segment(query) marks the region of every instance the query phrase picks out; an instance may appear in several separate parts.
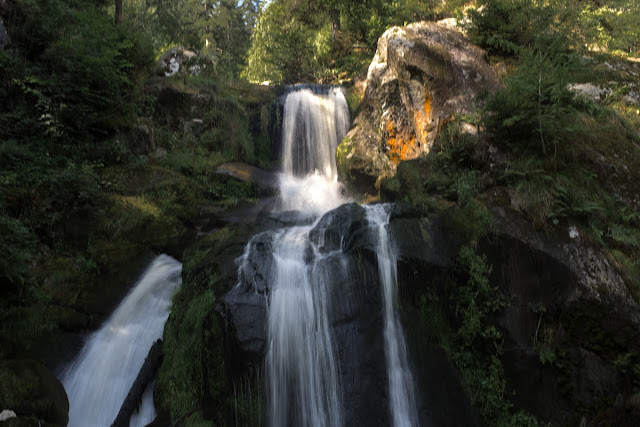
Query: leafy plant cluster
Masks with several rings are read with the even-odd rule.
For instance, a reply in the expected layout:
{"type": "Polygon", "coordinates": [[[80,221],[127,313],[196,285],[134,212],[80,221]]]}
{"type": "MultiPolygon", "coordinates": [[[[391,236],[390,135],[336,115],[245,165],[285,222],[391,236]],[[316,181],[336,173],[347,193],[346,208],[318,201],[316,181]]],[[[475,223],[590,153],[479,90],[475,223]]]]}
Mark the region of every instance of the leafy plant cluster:
{"type": "Polygon", "coordinates": [[[462,383],[473,405],[477,408],[484,423],[497,426],[539,426],[535,417],[520,411],[516,411],[505,393],[506,379],[501,358],[503,354],[503,332],[493,324],[495,315],[503,309],[508,301],[496,286],[492,285],[490,279],[492,268],[480,250],[479,242],[491,234],[491,222],[489,213],[484,204],[474,199],[450,208],[452,225],[461,232],[463,243],[460,247],[454,271],[442,297],[443,301],[431,291],[423,294],[418,305],[421,318],[428,329],[435,331],[438,343],[458,369],[462,383]]]}

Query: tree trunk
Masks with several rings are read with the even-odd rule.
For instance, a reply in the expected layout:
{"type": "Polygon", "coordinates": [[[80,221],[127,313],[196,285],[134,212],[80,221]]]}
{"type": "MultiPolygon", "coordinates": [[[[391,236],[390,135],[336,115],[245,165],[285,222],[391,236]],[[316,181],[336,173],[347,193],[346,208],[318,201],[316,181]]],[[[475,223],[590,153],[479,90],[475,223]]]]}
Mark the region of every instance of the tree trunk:
{"type": "Polygon", "coordinates": [[[121,23],[122,19],[122,0],[115,0],[115,25],[119,25],[121,23]]]}
{"type": "Polygon", "coordinates": [[[331,28],[332,36],[332,45],[335,51],[337,45],[337,34],[340,29],[340,11],[336,8],[331,8],[329,11],[329,16],[331,28]]]}

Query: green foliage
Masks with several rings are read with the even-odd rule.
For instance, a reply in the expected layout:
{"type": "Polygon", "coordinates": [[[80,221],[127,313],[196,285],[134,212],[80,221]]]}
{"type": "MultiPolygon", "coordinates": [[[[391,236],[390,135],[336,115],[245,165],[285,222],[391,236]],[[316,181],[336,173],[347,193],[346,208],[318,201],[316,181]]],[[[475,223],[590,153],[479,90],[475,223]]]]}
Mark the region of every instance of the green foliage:
{"type": "MultiPolygon", "coordinates": [[[[164,336],[164,360],[159,372],[156,384],[156,400],[160,408],[168,411],[174,424],[187,425],[209,425],[213,422],[218,425],[224,425],[233,411],[234,398],[226,366],[222,343],[224,339],[219,317],[215,310],[217,288],[221,285],[216,267],[211,264],[212,246],[209,241],[208,244],[193,248],[186,252],[183,267],[183,282],[172,300],[171,316],[165,327],[164,336]],[[202,408],[215,407],[215,411],[204,413],[202,408]]],[[[217,238],[228,236],[223,230],[217,238]]]]}
{"type": "Polygon", "coordinates": [[[541,34],[548,31],[566,34],[572,47],[578,51],[591,50],[616,50],[638,56],[639,44],[640,13],[634,0],[617,0],[606,2],[595,0],[580,1],[574,0],[568,1],[552,0],[548,1],[536,0],[483,0],[476,2],[476,8],[470,10],[471,24],[469,28],[472,40],[494,53],[505,56],[518,55],[522,50],[532,48],[541,34]]]}
{"type": "Polygon", "coordinates": [[[164,39],[173,43],[179,43],[202,52],[212,59],[217,75],[228,79],[237,76],[244,61],[244,57],[248,44],[251,30],[257,11],[257,1],[245,1],[239,2],[235,0],[209,1],[193,0],[151,0],[150,4],[154,5],[152,13],[162,32],[166,35],[164,39]]]}
{"type": "Polygon", "coordinates": [[[265,403],[265,379],[262,367],[256,367],[246,374],[234,381],[233,387],[234,399],[234,419],[236,425],[257,426],[263,425],[262,419],[265,412],[264,401],[265,403]]]}
{"type": "Polygon", "coordinates": [[[535,0],[493,0],[477,2],[477,9],[470,9],[470,16],[472,23],[470,30],[472,42],[489,49],[493,52],[505,55],[517,54],[522,49],[531,45],[535,39],[537,33],[534,24],[536,15],[535,0]]]}
{"type": "Polygon", "coordinates": [[[397,0],[390,2],[379,0],[360,0],[345,2],[330,0],[275,0],[270,2],[261,13],[255,30],[252,34],[247,64],[241,76],[253,82],[292,83],[311,80],[322,81],[337,81],[354,76],[367,66],[376,48],[377,40],[387,28],[434,17],[439,12],[450,11],[462,2],[446,2],[411,0],[397,0]]]}
{"type": "MultiPolygon", "coordinates": [[[[20,287],[24,285],[28,282],[31,275],[30,270],[30,263],[34,255],[36,240],[32,233],[19,221],[0,211],[0,235],[3,243],[0,249],[0,281],[4,290],[8,292],[14,290],[9,287],[20,287]]],[[[19,298],[20,293],[17,293],[19,298]]]]}
{"type": "Polygon", "coordinates": [[[148,64],[153,57],[133,31],[115,29],[109,16],[89,4],[80,6],[71,1],[57,0],[45,3],[28,0],[24,0],[13,4],[13,19],[11,23],[13,46],[27,53],[26,60],[18,63],[7,58],[5,54],[0,55],[0,61],[7,65],[2,84],[6,92],[14,96],[13,107],[5,111],[0,107],[0,137],[22,137],[29,136],[57,142],[62,145],[73,147],[90,136],[110,131],[116,123],[124,118],[131,118],[135,110],[133,100],[129,94],[134,87],[134,76],[138,69],[148,64]]]}
{"type": "Polygon", "coordinates": [[[569,84],[580,64],[579,57],[560,51],[554,53],[555,41],[551,41],[552,45],[535,51],[527,51],[522,54],[524,60],[515,73],[506,79],[504,88],[492,95],[487,102],[484,122],[487,128],[500,144],[504,144],[513,150],[528,151],[537,150],[544,154],[557,153],[558,145],[566,144],[581,131],[577,118],[579,112],[587,109],[588,105],[569,90],[569,84]]]}
{"type": "MultiPolygon", "coordinates": [[[[209,332],[206,328],[207,318],[212,315],[211,309],[214,305],[215,299],[213,291],[209,290],[198,292],[197,298],[191,298],[185,297],[191,284],[185,281],[173,300],[172,310],[173,316],[166,324],[164,336],[164,360],[158,375],[156,389],[161,407],[171,412],[172,422],[177,423],[200,407],[200,403],[206,390],[205,366],[208,350],[204,345],[203,338],[205,333],[209,332]]],[[[223,364],[214,369],[224,369],[223,364]]]]}
{"type": "Polygon", "coordinates": [[[299,81],[310,80],[314,74],[317,63],[314,60],[314,54],[322,52],[326,50],[322,39],[316,40],[315,34],[302,21],[295,19],[290,19],[286,5],[283,1],[276,1],[270,3],[261,14],[254,32],[251,37],[252,43],[248,53],[247,66],[243,72],[243,77],[253,82],[269,81],[273,83],[294,83],[299,81]]]}
{"type": "MultiPolygon", "coordinates": [[[[477,240],[483,236],[487,229],[481,226],[470,234],[468,243],[460,248],[457,263],[461,280],[467,281],[451,290],[450,299],[455,317],[455,324],[458,328],[450,351],[450,355],[460,371],[463,383],[468,392],[472,402],[479,410],[486,425],[509,426],[537,426],[538,422],[534,417],[520,412],[514,412],[512,405],[505,396],[505,378],[502,364],[500,360],[503,350],[502,332],[495,327],[491,317],[505,306],[506,302],[504,297],[496,287],[490,284],[491,267],[484,256],[479,253],[477,247],[477,240]]],[[[471,216],[482,218],[486,215],[476,214],[471,216]]]]}
{"type": "Polygon", "coordinates": [[[608,49],[613,51],[617,50],[637,56],[640,52],[640,14],[636,0],[614,0],[605,2],[591,1],[582,2],[577,18],[577,26],[579,37],[579,41],[583,42],[584,46],[591,49],[608,49]]]}
{"type": "Polygon", "coordinates": [[[479,171],[475,169],[471,157],[478,139],[473,135],[460,133],[458,122],[452,122],[447,124],[434,142],[429,162],[433,164],[435,176],[433,181],[429,180],[426,186],[427,191],[436,191],[442,194],[448,199],[455,200],[462,205],[466,204],[483,189],[479,177],[479,171]]]}

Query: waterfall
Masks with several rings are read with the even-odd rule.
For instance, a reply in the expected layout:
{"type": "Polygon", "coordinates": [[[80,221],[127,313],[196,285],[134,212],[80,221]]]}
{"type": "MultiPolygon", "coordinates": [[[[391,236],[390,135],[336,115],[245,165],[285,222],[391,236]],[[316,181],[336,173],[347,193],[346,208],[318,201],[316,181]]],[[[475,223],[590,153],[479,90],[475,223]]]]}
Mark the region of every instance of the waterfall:
{"type": "MultiPolygon", "coordinates": [[[[173,292],[180,282],[181,263],[166,255],[156,257],[123,301],[99,330],[90,336],[77,358],[63,372],[62,381],[69,399],[69,426],[111,426],[138,373],[153,342],[162,336],[164,325],[168,317],[170,299],[173,292]]],[[[144,394],[140,412],[132,418],[131,425],[143,426],[153,421],[155,414],[152,397],[151,386],[144,394]]]]}
{"type": "Polygon", "coordinates": [[[335,158],[336,147],[348,130],[349,124],[349,115],[347,103],[342,91],[338,88],[332,88],[327,96],[316,96],[308,89],[297,91],[289,94],[286,99],[284,110],[283,133],[283,171],[285,175],[305,176],[316,171],[321,175],[333,181],[337,181],[337,172],[335,158]]]}
{"type": "Polygon", "coordinates": [[[328,320],[326,283],[318,283],[316,278],[326,276],[323,271],[322,257],[314,257],[313,261],[304,260],[308,257],[310,226],[285,229],[274,237],[274,249],[275,271],[268,315],[269,346],[266,360],[269,404],[269,420],[271,426],[342,426],[342,413],[338,380],[338,372],[328,320]]]}
{"type": "Polygon", "coordinates": [[[283,171],[280,180],[281,205],[283,210],[298,210],[303,215],[316,217],[346,202],[341,196],[341,186],[337,179],[337,170],[335,156],[337,145],[347,133],[349,126],[349,115],[347,102],[340,88],[331,88],[326,96],[315,95],[310,89],[298,90],[287,95],[284,107],[283,132],[283,151],[282,155],[283,171]]]}
{"type": "MultiPolygon", "coordinates": [[[[310,242],[309,235],[313,225],[287,228],[273,233],[273,272],[270,278],[272,289],[268,303],[268,344],[266,362],[268,420],[271,426],[338,426],[343,424],[338,369],[329,326],[326,283],[317,283],[327,265],[310,242]]],[[[347,132],[349,124],[348,106],[340,89],[330,89],[327,96],[314,95],[310,90],[305,89],[287,94],[284,110],[283,172],[280,183],[281,206],[283,210],[295,210],[317,222],[320,215],[344,203],[337,178],[335,155],[337,145],[347,132]]]]}
{"type": "MultiPolygon", "coordinates": [[[[342,240],[349,224],[341,221],[342,216],[361,210],[361,225],[377,243],[383,317],[379,322],[384,328],[384,338],[367,337],[348,349],[368,350],[366,344],[379,342],[387,362],[380,375],[366,384],[384,384],[388,372],[390,419],[396,427],[418,425],[411,376],[408,368],[404,336],[394,308],[397,283],[395,258],[385,227],[389,220],[388,205],[366,206],[366,217],[362,207],[335,209],[348,202],[337,179],[335,156],[336,147],[349,129],[348,110],[345,98],[339,88],[330,88],[317,94],[308,89],[291,92],[286,97],[284,107],[282,173],[280,177],[280,207],[283,212],[295,211],[295,215],[283,215],[291,225],[257,234],[250,241],[239,259],[238,281],[233,298],[236,302],[265,298],[267,330],[265,364],[267,423],[270,427],[291,426],[341,426],[351,422],[347,417],[341,379],[348,381],[356,375],[370,375],[373,369],[366,358],[355,357],[350,366],[364,371],[342,372],[338,363],[348,350],[336,346],[337,339],[344,343],[345,333],[358,333],[358,322],[352,324],[353,329],[338,336],[335,329],[340,322],[334,315],[350,316],[350,281],[353,277],[352,254],[348,256],[342,240]],[[346,225],[336,229],[335,223],[346,225]],[[249,292],[251,296],[241,296],[243,292],[249,292]]],[[[387,412],[386,408],[376,413],[382,423],[387,412]]],[[[385,398],[387,394],[373,392],[372,396],[385,398]]],[[[381,319],[373,314],[371,320],[381,319]]]]}
{"type": "Polygon", "coordinates": [[[390,215],[390,205],[374,205],[367,208],[367,218],[369,222],[377,231],[377,257],[379,276],[382,287],[384,314],[384,328],[385,350],[389,383],[390,406],[394,427],[409,427],[417,424],[417,415],[412,376],[408,364],[406,346],[401,324],[395,309],[397,301],[397,271],[396,258],[386,228],[390,215]]]}

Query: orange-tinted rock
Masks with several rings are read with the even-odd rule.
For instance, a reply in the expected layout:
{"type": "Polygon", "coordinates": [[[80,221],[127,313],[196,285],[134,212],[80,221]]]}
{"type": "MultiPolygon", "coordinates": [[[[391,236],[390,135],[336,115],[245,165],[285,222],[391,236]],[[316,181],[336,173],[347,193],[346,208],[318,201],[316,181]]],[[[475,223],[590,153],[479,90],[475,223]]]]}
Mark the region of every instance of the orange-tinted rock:
{"type": "Polygon", "coordinates": [[[388,30],[380,37],[376,54],[368,70],[365,93],[361,112],[354,122],[354,128],[350,131],[338,150],[338,159],[342,167],[343,178],[348,180],[356,177],[363,190],[373,192],[374,183],[381,177],[393,176],[400,161],[413,159],[428,152],[439,130],[446,121],[458,114],[467,114],[477,109],[477,94],[482,91],[496,89],[499,85],[497,74],[486,60],[485,51],[471,44],[461,33],[437,23],[419,22],[403,27],[394,27],[388,30]]]}

